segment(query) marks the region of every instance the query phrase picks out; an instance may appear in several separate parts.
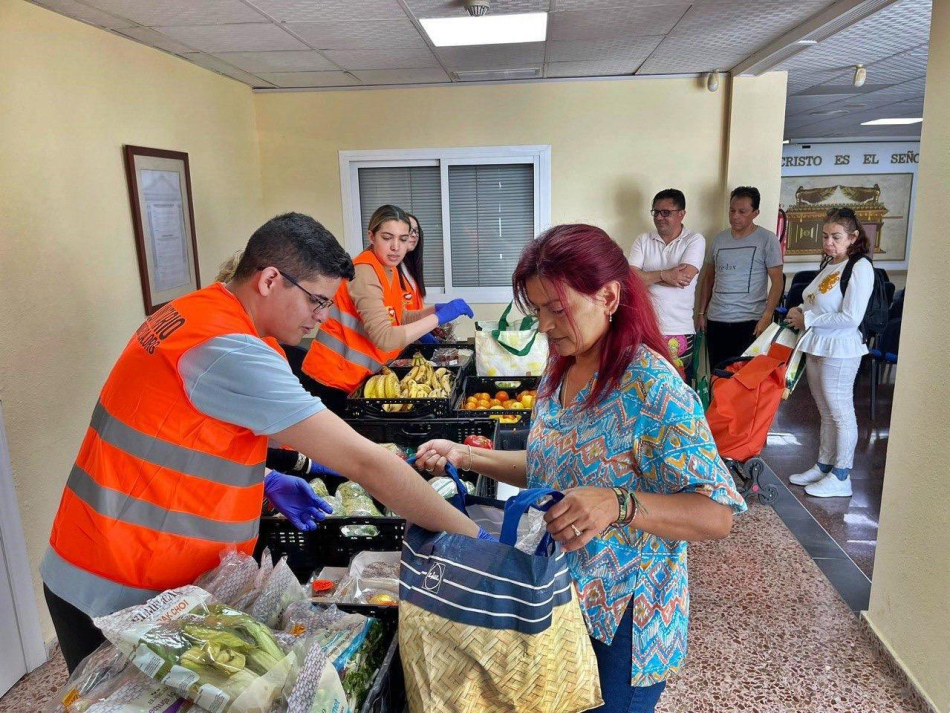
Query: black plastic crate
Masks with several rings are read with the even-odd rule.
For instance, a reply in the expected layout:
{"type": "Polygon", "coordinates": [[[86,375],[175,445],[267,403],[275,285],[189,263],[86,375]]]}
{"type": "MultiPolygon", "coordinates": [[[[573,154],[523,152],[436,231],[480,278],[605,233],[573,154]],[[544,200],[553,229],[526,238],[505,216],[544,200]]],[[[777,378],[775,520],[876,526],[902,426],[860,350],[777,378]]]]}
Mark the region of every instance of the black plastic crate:
{"type": "MultiPolygon", "coordinates": [[[[364,398],[363,393],[365,384],[369,377],[347,398],[345,410],[347,418],[408,419],[433,418],[445,418],[454,416],[453,408],[465,377],[459,367],[446,367],[453,375],[453,387],[447,398],[364,398]],[[409,411],[387,411],[383,405],[410,404],[414,407],[409,411]]],[[[411,367],[396,367],[392,369],[400,381],[411,371],[411,367]]]]}
{"type": "Polygon", "coordinates": [[[361,708],[359,713],[402,713],[406,708],[406,697],[404,675],[398,645],[398,636],[394,635],[375,680],[361,708]]]}
{"type": "MultiPolygon", "coordinates": [[[[425,441],[440,438],[462,443],[467,436],[480,435],[489,438],[492,442],[494,449],[501,450],[499,435],[501,431],[497,421],[487,418],[451,418],[449,419],[402,421],[389,421],[370,419],[345,421],[357,432],[376,443],[394,443],[401,447],[415,449],[425,441]]],[[[497,492],[497,482],[490,478],[479,475],[471,471],[460,470],[459,474],[462,480],[474,482],[476,486],[476,495],[494,498],[497,492]]]]}
{"type": "MultiPolygon", "coordinates": [[[[263,516],[260,522],[260,530],[255,556],[259,559],[264,548],[269,548],[275,561],[286,554],[291,571],[302,581],[306,581],[316,569],[326,566],[348,566],[353,556],[363,551],[401,551],[406,524],[404,517],[331,517],[324,519],[315,531],[299,532],[285,517],[263,516]],[[350,534],[345,529],[355,525],[371,525],[377,530],[377,535],[350,534]]],[[[448,419],[444,420],[415,421],[348,420],[348,424],[360,434],[377,443],[394,443],[401,447],[415,449],[425,441],[440,437],[461,443],[469,435],[487,436],[498,449],[498,424],[490,419],[448,419]]],[[[476,494],[486,497],[494,497],[498,484],[490,478],[480,477],[468,471],[460,471],[461,479],[476,483],[476,494]]],[[[322,476],[332,496],[346,479],[338,476],[322,476]]],[[[385,505],[373,499],[381,512],[385,512],[385,505]]],[[[423,477],[430,480],[431,474],[421,472],[423,477]]]]}
{"type": "Polygon", "coordinates": [[[477,376],[472,375],[467,378],[464,384],[460,389],[455,406],[457,415],[475,416],[480,418],[505,415],[510,416],[521,416],[521,421],[514,424],[506,423],[501,424],[507,427],[513,426],[527,428],[530,424],[532,411],[523,409],[466,410],[464,406],[468,397],[478,393],[488,393],[492,395],[500,391],[507,391],[511,396],[526,390],[537,390],[540,378],[535,376],[499,377],[477,376]]]}

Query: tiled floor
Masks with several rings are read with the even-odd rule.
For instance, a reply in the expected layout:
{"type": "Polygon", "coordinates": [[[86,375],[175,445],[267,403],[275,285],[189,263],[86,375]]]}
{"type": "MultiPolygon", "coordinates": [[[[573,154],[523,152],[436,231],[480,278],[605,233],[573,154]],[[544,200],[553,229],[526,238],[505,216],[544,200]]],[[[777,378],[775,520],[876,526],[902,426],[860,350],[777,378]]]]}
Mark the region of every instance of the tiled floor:
{"type": "MultiPolygon", "coordinates": [[[[889,429],[893,384],[884,384],[879,388],[876,419],[872,422],[869,416],[870,395],[869,391],[870,375],[866,370],[858,375],[855,392],[855,405],[859,431],[859,439],[851,478],[853,493],[852,498],[816,498],[806,495],[803,488],[789,485],[790,489],[821,525],[868,577],[872,577],[874,553],[876,545],[889,429]]],[[[772,426],[768,444],[762,456],[787,485],[789,474],[803,471],[815,463],[818,449],[818,412],[804,378],[788,401],[783,403],[772,426]]]]}
{"type": "MultiPolygon", "coordinates": [[[[773,508],[754,504],[747,514],[737,518],[733,533],[726,540],[690,545],[689,560],[692,599],[691,606],[690,652],[684,669],[671,682],[658,707],[658,713],[716,713],[746,711],[758,713],[909,713],[923,710],[877,650],[852,611],[857,604],[845,602],[773,508]]],[[[42,710],[65,680],[65,670],[60,656],[22,681],[0,701],[0,713],[42,710]]],[[[852,563],[826,537],[823,543],[813,531],[814,541],[808,545],[813,554],[822,555],[834,577],[852,563]]],[[[800,530],[809,519],[794,498],[783,489],[774,504],[800,530]]]]}

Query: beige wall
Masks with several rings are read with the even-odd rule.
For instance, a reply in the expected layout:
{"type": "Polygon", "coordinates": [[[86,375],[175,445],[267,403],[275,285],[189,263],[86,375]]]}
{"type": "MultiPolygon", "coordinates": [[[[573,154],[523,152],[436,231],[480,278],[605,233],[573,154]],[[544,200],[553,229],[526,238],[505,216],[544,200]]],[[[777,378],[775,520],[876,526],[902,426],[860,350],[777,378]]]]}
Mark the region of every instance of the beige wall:
{"type": "MultiPolygon", "coordinates": [[[[688,198],[687,225],[710,235],[723,226],[724,131],[729,92],[708,93],[695,79],[653,79],[647,80],[547,83],[490,86],[266,94],[255,94],[263,168],[265,205],[270,213],[293,209],[311,213],[342,240],[343,225],[338,150],[541,144],[552,145],[552,223],[584,221],[599,225],[626,248],[640,232],[653,228],[648,212],[653,194],[670,186],[681,188],[688,198]]],[[[500,305],[475,305],[477,318],[491,318],[500,313],[500,305]]],[[[471,322],[460,325],[459,334],[469,334],[471,322]]],[[[780,158],[776,157],[773,171],[778,182],[780,158]]]]}
{"type": "Polygon", "coordinates": [[[950,258],[943,207],[950,202],[950,155],[946,149],[950,144],[950,87],[946,80],[950,67],[950,0],[934,0],[914,226],[908,274],[913,287],[905,302],[899,371],[895,392],[870,605],[866,616],[879,635],[940,711],[950,711],[950,490],[948,482],[947,440],[942,426],[950,417],[950,382],[945,377],[950,349],[950,314],[947,310],[946,266],[950,258]]]}
{"type": "Polygon", "coordinates": [[[727,151],[725,185],[726,192],[739,185],[751,185],[757,187],[761,194],[759,224],[773,232],[776,227],[781,187],[781,173],[774,168],[781,165],[782,145],[784,131],[787,72],[771,72],[758,77],[737,77],[731,80],[730,91],[728,134],[726,140],[727,151]]]}
{"type": "Polygon", "coordinates": [[[16,486],[46,637],[52,636],[36,573],[62,489],[106,373],[144,315],[122,156],[123,143],[189,152],[200,266],[205,284],[213,278],[219,261],[243,244],[263,218],[252,95],[248,87],[159,52],[18,0],[0,0],[0,213],[0,388],[16,486]]]}

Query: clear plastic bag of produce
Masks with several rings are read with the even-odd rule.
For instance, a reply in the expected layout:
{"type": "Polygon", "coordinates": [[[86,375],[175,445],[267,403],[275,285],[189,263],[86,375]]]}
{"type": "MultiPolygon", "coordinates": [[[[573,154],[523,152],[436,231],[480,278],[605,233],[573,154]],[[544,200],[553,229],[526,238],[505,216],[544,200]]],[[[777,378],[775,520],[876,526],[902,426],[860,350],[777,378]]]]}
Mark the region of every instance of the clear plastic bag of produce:
{"type": "Polygon", "coordinates": [[[358,483],[349,481],[338,486],[336,495],[341,500],[345,517],[382,517],[382,514],[376,506],[371,497],[358,483]]]}
{"type": "MultiPolygon", "coordinates": [[[[223,553],[220,565],[201,576],[194,584],[213,595],[219,602],[233,606],[246,600],[249,594],[254,591],[260,571],[260,566],[256,560],[249,555],[231,548],[223,553]]],[[[269,550],[265,550],[263,557],[266,561],[271,562],[269,550]]]]}
{"type": "MultiPolygon", "coordinates": [[[[457,489],[455,482],[452,478],[442,476],[434,478],[429,481],[431,487],[445,499],[449,499],[456,495],[457,489]]],[[[469,494],[475,494],[475,486],[471,483],[466,481],[461,481],[469,494]]]]}
{"type": "Polygon", "coordinates": [[[297,653],[282,650],[270,628],[249,615],[216,601],[209,593],[195,586],[187,586],[164,592],[145,603],[93,620],[105,636],[148,677],[163,684],[211,713],[268,713],[298,666],[297,653]]]}
{"type": "Polygon", "coordinates": [[[192,703],[178,696],[175,692],[158,682],[148,677],[137,668],[113,644],[106,642],[83,660],[60,691],[44,709],[44,713],[184,713],[194,708],[192,703]]]}
{"type": "Polygon", "coordinates": [[[317,477],[310,481],[308,481],[316,496],[324,499],[329,497],[329,492],[325,482],[322,478],[317,477]]]}
{"type": "Polygon", "coordinates": [[[307,594],[288,565],[285,556],[274,567],[267,579],[263,584],[262,590],[251,606],[249,612],[254,618],[271,628],[277,628],[281,622],[281,616],[287,608],[294,602],[308,600],[307,594]]]}

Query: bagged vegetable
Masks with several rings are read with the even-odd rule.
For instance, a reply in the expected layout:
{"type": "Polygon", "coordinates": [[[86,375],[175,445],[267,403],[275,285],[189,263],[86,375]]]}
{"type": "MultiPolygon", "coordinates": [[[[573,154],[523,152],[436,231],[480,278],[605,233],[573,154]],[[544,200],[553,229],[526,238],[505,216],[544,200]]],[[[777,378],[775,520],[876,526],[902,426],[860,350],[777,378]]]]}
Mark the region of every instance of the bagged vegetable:
{"type": "Polygon", "coordinates": [[[345,614],[331,606],[322,616],[318,610],[317,619],[320,624],[311,640],[316,642],[326,654],[339,675],[352,710],[359,710],[371,686],[385,653],[383,646],[383,627],[377,619],[356,614],[345,614]]]}
{"type": "Polygon", "coordinates": [[[337,490],[337,497],[341,500],[345,516],[356,517],[383,517],[382,513],[378,509],[369,494],[357,483],[349,481],[340,485],[337,490]]]}
{"type": "Polygon", "coordinates": [[[271,628],[277,628],[281,621],[281,616],[287,608],[294,602],[307,600],[307,594],[288,565],[286,557],[281,559],[272,571],[264,585],[260,594],[251,607],[249,613],[256,619],[271,628]]]}
{"type": "Polygon", "coordinates": [[[195,586],[186,586],[164,592],[145,603],[94,620],[95,624],[116,647],[150,678],[163,684],[211,713],[267,713],[280,695],[285,684],[298,665],[297,654],[283,652],[269,628],[245,613],[217,602],[209,593],[195,586]]]}
{"type": "Polygon", "coordinates": [[[326,484],[322,478],[317,477],[310,481],[309,483],[316,496],[324,499],[330,496],[326,484]]]}
{"type": "Polygon", "coordinates": [[[192,704],[161,684],[146,676],[127,659],[115,646],[107,642],[83,660],[58,694],[44,709],[44,713],[184,713],[194,708],[192,704]]]}
{"type": "MultiPolygon", "coordinates": [[[[222,556],[220,565],[204,574],[194,584],[214,596],[220,602],[234,606],[239,601],[246,599],[248,594],[253,591],[261,568],[255,559],[251,556],[233,549],[228,549],[222,556]]],[[[265,551],[264,559],[270,561],[269,551],[265,551]]]]}

